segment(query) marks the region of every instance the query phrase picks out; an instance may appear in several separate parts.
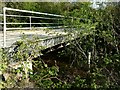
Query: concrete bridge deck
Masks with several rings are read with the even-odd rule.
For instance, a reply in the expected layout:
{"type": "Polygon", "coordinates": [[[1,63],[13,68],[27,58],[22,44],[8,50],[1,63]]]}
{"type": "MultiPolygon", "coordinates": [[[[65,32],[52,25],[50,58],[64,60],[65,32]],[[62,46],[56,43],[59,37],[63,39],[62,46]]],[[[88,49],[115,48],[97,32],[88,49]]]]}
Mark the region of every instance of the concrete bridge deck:
{"type": "MultiPolygon", "coordinates": [[[[44,43],[41,45],[48,47],[54,46],[55,42],[56,44],[61,42],[65,39],[62,38],[62,40],[59,36],[59,35],[63,35],[64,38],[64,35],[68,34],[64,32],[64,29],[35,29],[33,30],[15,30],[7,31],[6,34],[6,47],[9,47],[14,43],[19,40],[23,38],[24,35],[26,38],[32,39],[32,37],[37,37],[41,40],[46,41],[44,40],[48,40],[50,41],[45,43],[41,42],[44,43]],[[58,36],[58,38],[54,38],[57,37],[58,36]],[[58,40],[55,40],[56,39],[58,40]]],[[[3,31],[0,31],[0,48],[4,47],[3,46],[3,31]]]]}

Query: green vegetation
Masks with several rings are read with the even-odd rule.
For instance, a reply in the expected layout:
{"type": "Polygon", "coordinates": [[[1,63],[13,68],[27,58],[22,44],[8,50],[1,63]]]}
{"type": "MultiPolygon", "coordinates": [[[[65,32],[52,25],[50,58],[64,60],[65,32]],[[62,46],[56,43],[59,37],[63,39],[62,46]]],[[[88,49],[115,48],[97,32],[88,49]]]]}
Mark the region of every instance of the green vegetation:
{"type": "Polygon", "coordinates": [[[2,88],[6,88],[10,87],[11,88],[28,87],[37,88],[37,87],[45,89],[52,88],[50,89],[57,88],[61,88],[65,89],[74,88],[110,88],[119,88],[120,84],[120,28],[120,11],[120,4],[110,4],[105,8],[101,8],[97,10],[90,7],[90,3],[49,3],[43,4],[40,2],[36,3],[18,3],[16,6],[16,3],[8,3],[5,5],[16,8],[17,7],[21,9],[25,9],[37,11],[49,11],[49,13],[62,14],[66,16],[66,17],[70,16],[74,18],[72,19],[66,19],[63,21],[64,25],[70,27],[65,29],[65,32],[68,32],[70,37],[68,37],[70,45],[66,46],[63,50],[55,51],[53,57],[50,55],[48,58],[51,56],[52,58],[56,57],[58,58],[53,60],[51,60],[49,64],[47,61],[48,60],[44,60],[40,57],[41,53],[41,49],[45,48],[40,46],[38,40],[40,38],[33,38],[33,40],[29,40],[19,41],[15,43],[16,47],[11,50],[12,49],[1,49],[0,52],[1,56],[0,66],[0,70],[4,73],[9,73],[8,78],[7,77],[5,81],[0,82],[0,87],[2,88]],[[22,66],[17,69],[13,68],[8,65],[13,62],[19,62],[22,66]],[[23,61],[28,64],[28,61],[31,61],[33,65],[33,71],[29,68],[24,66],[23,61]],[[89,58],[90,60],[90,66],[88,63],[89,58]],[[75,38],[74,42],[72,37],[76,37],[75,38]],[[43,8],[40,7],[45,7],[43,8]],[[28,74],[29,71],[29,76],[28,74]]]}

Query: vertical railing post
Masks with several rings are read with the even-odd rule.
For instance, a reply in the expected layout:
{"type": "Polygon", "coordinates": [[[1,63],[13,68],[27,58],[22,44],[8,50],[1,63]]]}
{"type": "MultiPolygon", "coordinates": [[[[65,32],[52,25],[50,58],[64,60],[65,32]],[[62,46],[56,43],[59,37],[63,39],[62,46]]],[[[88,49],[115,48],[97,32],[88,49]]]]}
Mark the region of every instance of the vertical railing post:
{"type": "Polygon", "coordinates": [[[90,71],[90,67],[91,61],[90,63],[91,56],[91,52],[88,52],[88,61],[89,73],[90,71]]]}
{"type": "Polygon", "coordinates": [[[3,46],[5,49],[6,45],[6,7],[4,7],[3,10],[3,12],[4,24],[3,37],[3,46]]]}
{"type": "Polygon", "coordinates": [[[31,16],[29,17],[30,21],[30,31],[31,29],[31,16]]]}

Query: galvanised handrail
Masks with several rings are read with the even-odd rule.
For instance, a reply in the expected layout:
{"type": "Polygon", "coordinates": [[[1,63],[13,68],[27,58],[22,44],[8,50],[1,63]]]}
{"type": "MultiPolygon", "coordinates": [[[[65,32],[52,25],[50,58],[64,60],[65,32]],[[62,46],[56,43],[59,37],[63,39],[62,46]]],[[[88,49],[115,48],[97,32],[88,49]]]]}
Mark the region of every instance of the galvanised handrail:
{"type": "Polygon", "coordinates": [[[1,24],[5,25],[4,26],[3,33],[3,47],[6,47],[6,32],[7,30],[16,29],[31,29],[32,25],[33,24],[46,24],[50,25],[51,24],[56,24],[54,25],[58,24],[57,27],[60,23],[32,23],[31,19],[33,18],[42,19],[50,19],[48,20],[54,19],[54,20],[58,19],[59,20],[63,20],[61,19],[65,17],[61,15],[53,14],[45,13],[32,11],[24,10],[10,8],[4,7],[3,10],[3,14],[0,14],[0,16],[3,16],[3,21],[4,19],[3,23],[0,23],[1,24]],[[38,17],[34,16],[29,16],[15,15],[8,15],[7,16],[6,11],[12,11],[21,12],[33,14],[41,15],[52,16],[57,17],[55,18],[41,17],[36,16],[38,17]],[[29,23],[12,23],[14,22],[7,23],[6,20],[7,17],[24,17],[29,18],[29,23]],[[30,25],[30,27],[26,27],[22,28],[18,27],[20,28],[8,28],[7,25],[9,24],[26,24],[30,25]]]}

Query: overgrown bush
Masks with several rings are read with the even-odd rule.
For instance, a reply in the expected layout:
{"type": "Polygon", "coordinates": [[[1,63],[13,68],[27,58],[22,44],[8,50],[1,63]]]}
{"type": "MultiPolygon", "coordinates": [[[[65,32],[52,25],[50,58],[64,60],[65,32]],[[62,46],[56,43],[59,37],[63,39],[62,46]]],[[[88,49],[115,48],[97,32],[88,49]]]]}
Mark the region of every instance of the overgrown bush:
{"type": "MultiPolygon", "coordinates": [[[[92,78],[89,74],[90,84],[91,82],[90,87],[99,88],[119,87],[120,83],[119,78],[120,73],[116,70],[119,70],[120,59],[119,54],[120,54],[120,50],[119,46],[120,44],[119,37],[119,33],[117,32],[119,29],[114,27],[118,27],[118,24],[115,24],[115,21],[119,19],[118,13],[116,16],[117,11],[113,13],[114,9],[115,10],[120,6],[109,6],[104,9],[101,9],[95,10],[91,8],[84,3],[83,2],[83,7],[84,5],[87,6],[79,9],[73,10],[73,12],[69,12],[68,15],[73,15],[73,18],[72,18],[68,20],[69,21],[65,20],[65,25],[68,25],[69,28],[64,30],[69,33],[71,36],[70,35],[69,39],[71,38],[70,44],[69,48],[67,48],[64,54],[65,55],[72,56],[71,60],[69,60],[69,61],[73,67],[78,67],[82,69],[90,71],[90,73],[92,74],[92,78]],[[71,37],[75,37],[76,39],[73,41],[71,37]],[[90,68],[89,65],[89,57],[90,59],[90,68]],[[89,56],[89,52],[91,53],[89,56]],[[97,79],[100,78],[102,79],[97,79]]],[[[89,85],[87,86],[88,88],[89,86],[89,85]]]]}
{"type": "Polygon", "coordinates": [[[8,48],[1,49],[1,61],[0,66],[2,74],[5,77],[1,77],[5,79],[1,82],[0,83],[0,88],[39,88],[43,89],[54,88],[68,88],[71,86],[66,81],[62,81],[59,77],[58,72],[59,74],[59,68],[56,64],[50,67],[39,57],[41,54],[41,50],[45,48],[45,47],[40,46],[40,43],[39,38],[32,37],[34,38],[32,40],[26,39],[25,38],[22,40],[18,41],[10,47],[8,48]],[[32,63],[32,69],[29,67],[30,63],[32,63]]]}

